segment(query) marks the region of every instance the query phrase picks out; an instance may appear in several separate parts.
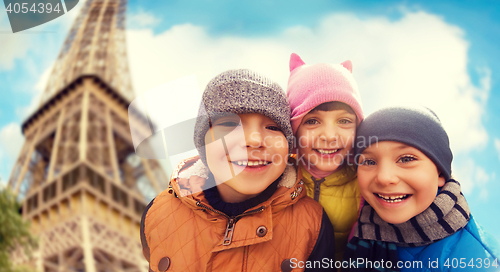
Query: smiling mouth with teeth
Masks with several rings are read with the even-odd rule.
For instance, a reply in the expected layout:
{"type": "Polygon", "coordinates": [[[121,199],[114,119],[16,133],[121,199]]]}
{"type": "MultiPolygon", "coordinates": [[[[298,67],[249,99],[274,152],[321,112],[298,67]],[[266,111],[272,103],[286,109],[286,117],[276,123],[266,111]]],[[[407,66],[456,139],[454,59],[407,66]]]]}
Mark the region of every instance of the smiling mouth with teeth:
{"type": "Polygon", "coordinates": [[[323,155],[333,154],[334,153],[340,150],[340,149],[329,150],[321,149],[314,149],[318,152],[323,155]]]}
{"type": "Polygon", "coordinates": [[[232,161],[232,163],[241,166],[265,166],[269,164],[270,164],[270,162],[264,161],[232,161]]]}
{"type": "Polygon", "coordinates": [[[386,196],[376,193],[374,193],[374,195],[385,201],[389,203],[393,203],[400,202],[406,199],[412,195],[410,194],[408,194],[396,196],[386,196]]]}

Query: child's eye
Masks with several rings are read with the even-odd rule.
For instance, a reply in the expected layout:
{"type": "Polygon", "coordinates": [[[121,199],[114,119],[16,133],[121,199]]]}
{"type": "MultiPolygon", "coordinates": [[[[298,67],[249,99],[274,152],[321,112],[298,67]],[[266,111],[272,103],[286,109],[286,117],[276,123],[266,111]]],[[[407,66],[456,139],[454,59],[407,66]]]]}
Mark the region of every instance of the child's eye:
{"type": "Polygon", "coordinates": [[[274,125],[268,125],[270,126],[266,126],[266,130],[267,129],[274,131],[281,131],[281,130],[278,126],[274,125]]]}
{"type": "Polygon", "coordinates": [[[399,162],[404,163],[408,163],[417,159],[415,156],[411,155],[405,155],[401,157],[400,157],[398,161],[399,162]]]}
{"type": "Polygon", "coordinates": [[[339,119],[339,124],[347,124],[354,123],[349,119],[341,119],[340,121],[339,119]]]}
{"type": "Polygon", "coordinates": [[[319,124],[319,121],[313,118],[312,119],[308,119],[308,120],[303,123],[305,124],[311,124],[309,125],[319,124]]]}
{"type": "Polygon", "coordinates": [[[230,127],[236,127],[240,125],[240,123],[239,122],[231,121],[222,121],[224,122],[216,123],[215,126],[230,127]]]}
{"type": "Polygon", "coordinates": [[[376,165],[376,162],[374,160],[370,159],[364,159],[358,164],[360,165],[364,165],[368,166],[372,165],[376,165]]]}

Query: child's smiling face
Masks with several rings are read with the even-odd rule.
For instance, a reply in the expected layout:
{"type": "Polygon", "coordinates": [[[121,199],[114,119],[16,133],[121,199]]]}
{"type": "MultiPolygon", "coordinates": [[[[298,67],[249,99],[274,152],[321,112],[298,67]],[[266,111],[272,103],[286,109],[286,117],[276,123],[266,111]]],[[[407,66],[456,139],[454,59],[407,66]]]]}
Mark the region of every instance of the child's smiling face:
{"type": "Polygon", "coordinates": [[[444,177],[440,175],[436,166],[427,156],[417,149],[413,147],[399,142],[389,141],[383,141],[372,144],[361,153],[358,162],[359,164],[357,172],[359,186],[363,197],[375,210],[380,217],[385,221],[389,223],[396,224],[402,223],[421,213],[430,206],[436,196],[438,188],[444,185],[445,181],[444,177]]]}
{"type": "Polygon", "coordinates": [[[287,164],[288,152],[288,141],[276,123],[268,117],[257,113],[249,113],[247,114],[230,114],[212,121],[212,125],[205,135],[206,152],[207,164],[215,179],[220,194],[223,200],[230,203],[237,203],[255,196],[263,191],[283,173],[287,164]]]}
{"type": "Polygon", "coordinates": [[[315,166],[318,170],[327,172],[334,171],[347,159],[347,155],[352,153],[353,145],[356,129],[357,119],[355,114],[350,107],[342,103],[335,102],[333,110],[328,109],[324,110],[321,105],[305,115],[297,131],[296,136],[298,140],[298,153],[299,159],[303,160],[310,166],[315,166]]]}

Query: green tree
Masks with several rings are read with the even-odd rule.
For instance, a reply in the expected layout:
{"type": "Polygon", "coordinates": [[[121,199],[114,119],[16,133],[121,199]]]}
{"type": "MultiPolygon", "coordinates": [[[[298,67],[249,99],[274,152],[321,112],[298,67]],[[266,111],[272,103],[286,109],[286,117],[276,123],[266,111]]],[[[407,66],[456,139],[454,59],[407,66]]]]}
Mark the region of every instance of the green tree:
{"type": "Polygon", "coordinates": [[[17,202],[16,197],[8,188],[0,188],[0,271],[11,272],[29,271],[27,267],[23,266],[19,266],[15,267],[10,260],[10,253],[15,250],[18,246],[23,247],[26,255],[30,256],[32,251],[37,245],[37,241],[31,234],[29,230],[29,222],[24,221],[20,213],[19,212],[21,205],[17,202]]]}

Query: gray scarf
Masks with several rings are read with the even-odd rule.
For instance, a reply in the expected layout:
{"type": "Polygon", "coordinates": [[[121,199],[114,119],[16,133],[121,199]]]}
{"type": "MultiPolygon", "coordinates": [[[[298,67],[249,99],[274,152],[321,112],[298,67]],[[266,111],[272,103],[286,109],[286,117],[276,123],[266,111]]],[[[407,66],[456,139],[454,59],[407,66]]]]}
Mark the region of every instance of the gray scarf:
{"type": "MultiPolygon", "coordinates": [[[[433,202],[425,211],[405,222],[400,224],[391,224],[382,220],[368,203],[363,207],[355,229],[354,237],[348,243],[344,256],[344,261],[355,260],[359,258],[375,261],[385,260],[396,264],[398,260],[397,246],[405,247],[410,247],[427,245],[451,235],[466,226],[470,217],[470,211],[467,203],[460,189],[460,185],[457,181],[450,179],[443,186],[433,202]]],[[[342,270],[347,272],[352,271],[356,271],[360,268],[364,271],[373,271],[396,272],[400,270],[396,267],[382,269],[365,267],[363,263],[358,263],[356,268],[348,268],[342,270]]]]}

